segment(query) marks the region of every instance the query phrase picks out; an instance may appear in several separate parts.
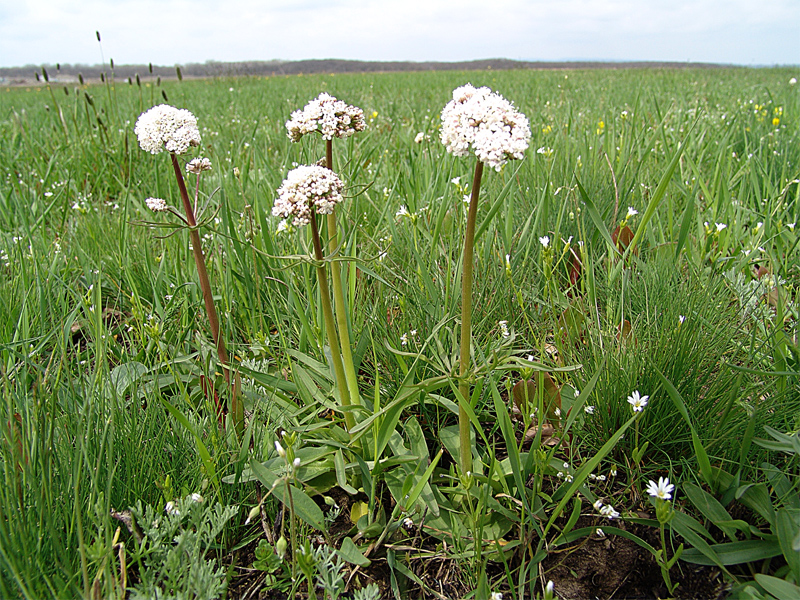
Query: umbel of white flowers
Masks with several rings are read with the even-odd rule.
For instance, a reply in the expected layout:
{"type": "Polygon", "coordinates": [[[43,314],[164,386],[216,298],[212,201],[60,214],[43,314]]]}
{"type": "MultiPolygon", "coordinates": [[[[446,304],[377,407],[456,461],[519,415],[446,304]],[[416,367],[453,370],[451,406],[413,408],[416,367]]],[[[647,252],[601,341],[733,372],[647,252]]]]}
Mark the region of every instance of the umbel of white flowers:
{"type": "Polygon", "coordinates": [[[290,119],[286,124],[288,135],[293,142],[298,142],[305,134],[319,132],[324,140],[330,140],[334,137],[344,138],[364,130],[366,126],[362,109],[345,103],[326,93],[321,93],[317,98],[309,102],[303,109],[293,112],[290,119]]]}
{"type": "Polygon", "coordinates": [[[311,209],[317,214],[331,214],[337,204],[343,200],[342,192],[343,188],[343,183],[335,173],[324,167],[301,165],[288,173],[286,178],[277,191],[278,195],[272,210],[273,216],[281,217],[285,219],[293,215],[293,226],[303,226],[310,222],[311,209]]]}
{"type": "Polygon", "coordinates": [[[136,123],[134,131],[138,138],[139,144],[142,149],[153,154],[157,154],[165,150],[171,153],[180,155],[188,151],[190,147],[199,146],[201,141],[196,118],[190,111],[183,109],[178,109],[169,105],[163,104],[154,107],[141,114],[136,123]]]}
{"type": "Polygon", "coordinates": [[[467,156],[471,150],[481,162],[499,171],[508,160],[523,158],[524,151],[528,148],[531,135],[528,119],[507,100],[487,87],[476,88],[468,84],[454,90],[452,99],[442,110],[441,142],[445,145],[447,151],[456,156],[467,156]]]}

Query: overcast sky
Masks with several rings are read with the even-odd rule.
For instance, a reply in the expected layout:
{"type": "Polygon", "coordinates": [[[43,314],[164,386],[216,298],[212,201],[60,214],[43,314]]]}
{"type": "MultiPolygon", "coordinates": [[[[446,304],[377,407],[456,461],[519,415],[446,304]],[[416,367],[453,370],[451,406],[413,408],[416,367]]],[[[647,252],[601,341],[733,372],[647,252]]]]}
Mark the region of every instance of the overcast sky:
{"type": "Polygon", "coordinates": [[[113,57],[116,64],[144,64],[171,65],[191,62],[323,58],[375,60],[450,61],[490,58],[554,61],[559,60],[621,60],[709,62],[748,65],[800,64],[800,0],[460,0],[456,2],[441,0],[155,0],[0,0],[0,66],[12,66],[69,63],[95,64],[113,57]],[[98,29],[102,37],[102,55],[94,33],[98,29]]]}

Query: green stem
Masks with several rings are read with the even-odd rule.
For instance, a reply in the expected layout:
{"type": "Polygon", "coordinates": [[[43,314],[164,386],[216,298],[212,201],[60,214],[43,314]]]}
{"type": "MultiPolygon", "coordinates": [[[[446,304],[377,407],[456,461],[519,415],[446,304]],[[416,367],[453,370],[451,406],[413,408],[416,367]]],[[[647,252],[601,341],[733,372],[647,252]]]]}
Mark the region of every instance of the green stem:
{"type": "MultiPolygon", "coordinates": [[[[327,275],[324,266],[324,258],[315,213],[311,210],[310,221],[315,258],[318,263],[317,270],[317,275],[328,342],[330,348],[337,386],[340,393],[341,405],[346,408],[351,404],[341,357],[339,340],[336,329],[330,298],[330,292],[327,279],[327,275]]],[[[352,429],[355,425],[354,415],[349,411],[345,411],[345,422],[348,430],[352,429]]]]}
{"type": "MultiPolygon", "coordinates": [[[[471,339],[473,267],[474,240],[478,203],[483,167],[483,162],[477,161],[472,187],[463,251],[462,276],[462,317],[460,342],[459,391],[463,403],[470,402],[470,386],[466,377],[471,365],[470,351],[471,339]]],[[[459,403],[459,428],[461,463],[462,473],[472,472],[471,433],[469,418],[464,406],[459,403]]]]}
{"type": "MultiPolygon", "coordinates": [[[[333,287],[334,308],[340,343],[343,363],[350,400],[354,404],[360,404],[360,394],[352,356],[346,308],[343,292],[340,266],[338,261],[334,260],[330,262],[333,287]]],[[[335,208],[333,213],[327,215],[328,239],[328,251],[330,256],[338,247],[338,238],[335,208]]],[[[326,140],[326,165],[332,172],[332,140],[326,140]]]]}

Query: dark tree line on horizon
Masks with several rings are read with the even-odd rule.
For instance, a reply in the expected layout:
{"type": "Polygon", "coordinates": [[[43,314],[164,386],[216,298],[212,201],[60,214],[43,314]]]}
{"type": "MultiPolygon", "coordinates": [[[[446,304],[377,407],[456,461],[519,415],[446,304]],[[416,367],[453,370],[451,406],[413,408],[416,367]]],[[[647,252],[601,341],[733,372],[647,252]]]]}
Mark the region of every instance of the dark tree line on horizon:
{"type": "Polygon", "coordinates": [[[363,61],[336,59],[319,59],[315,60],[287,61],[275,60],[263,61],[225,62],[213,61],[172,66],[159,66],[151,64],[130,65],[114,64],[112,59],[108,65],[59,64],[38,66],[34,65],[0,68],[0,77],[28,81],[34,79],[44,80],[45,72],[51,81],[57,81],[66,77],[72,80],[82,77],[86,80],[96,80],[105,77],[113,77],[117,80],[134,80],[138,76],[140,80],[163,79],[176,79],[180,70],[181,76],[193,78],[214,77],[269,76],[323,73],[366,73],[415,71],[545,69],[637,68],[707,68],[728,66],[708,63],[660,62],[596,62],[586,61],[564,62],[535,62],[504,59],[487,59],[457,62],[363,61]]]}

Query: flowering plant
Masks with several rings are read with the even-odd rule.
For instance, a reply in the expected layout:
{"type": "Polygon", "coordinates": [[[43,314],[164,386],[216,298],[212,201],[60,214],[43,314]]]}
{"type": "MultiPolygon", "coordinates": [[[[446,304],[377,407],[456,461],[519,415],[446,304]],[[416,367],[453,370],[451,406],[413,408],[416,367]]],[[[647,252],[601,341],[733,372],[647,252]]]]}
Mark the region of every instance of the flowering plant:
{"type": "Polygon", "coordinates": [[[272,210],[272,215],[286,219],[293,215],[293,225],[302,226],[310,223],[310,212],[313,208],[317,214],[331,214],[337,204],[343,200],[342,194],[343,183],[334,172],[324,167],[301,165],[288,173],[286,179],[277,191],[278,195],[272,210]]]}
{"type": "MultiPolygon", "coordinates": [[[[477,88],[468,84],[454,90],[452,100],[443,108],[441,116],[441,140],[448,152],[456,156],[467,156],[471,150],[476,154],[477,160],[471,191],[463,251],[462,292],[462,312],[460,346],[459,385],[460,402],[468,402],[470,397],[467,376],[470,360],[472,305],[473,253],[478,201],[484,162],[498,171],[509,159],[521,159],[528,146],[531,134],[527,118],[513,107],[509,101],[485,87],[477,88]]],[[[471,471],[472,460],[469,417],[465,407],[460,405],[459,410],[460,465],[463,472],[471,471]]]]}
{"type": "Polygon", "coordinates": [[[180,155],[185,153],[192,147],[199,146],[201,141],[196,118],[190,111],[163,104],[151,108],[140,116],[135,125],[134,132],[137,136],[141,148],[152,154],[158,154],[165,150],[171,153],[180,155]]]}
{"type": "Polygon", "coordinates": [[[441,140],[449,153],[460,157],[469,155],[470,148],[480,161],[498,170],[510,159],[521,159],[529,144],[531,135],[529,123],[525,115],[514,108],[513,104],[487,87],[476,88],[468,84],[453,91],[453,98],[445,107],[442,112],[441,140]]]}
{"type": "Polygon", "coordinates": [[[292,113],[290,120],[285,123],[290,139],[294,142],[298,142],[305,134],[317,132],[321,134],[324,140],[332,140],[333,137],[346,138],[365,129],[366,125],[362,109],[345,103],[326,93],[321,93],[317,98],[309,102],[302,110],[298,110],[292,113]]]}

